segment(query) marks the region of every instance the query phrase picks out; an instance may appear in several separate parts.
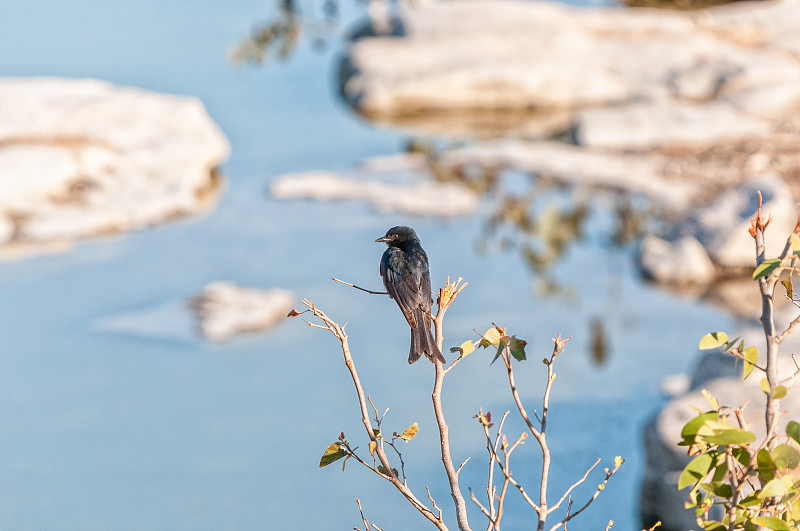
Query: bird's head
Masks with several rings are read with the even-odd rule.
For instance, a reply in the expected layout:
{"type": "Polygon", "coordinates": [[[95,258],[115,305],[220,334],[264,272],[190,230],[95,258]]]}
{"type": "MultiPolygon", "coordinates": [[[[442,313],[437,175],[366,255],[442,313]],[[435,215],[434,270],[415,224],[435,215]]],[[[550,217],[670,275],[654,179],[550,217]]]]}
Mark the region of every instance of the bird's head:
{"type": "Polygon", "coordinates": [[[401,245],[410,242],[419,241],[417,236],[414,230],[407,226],[396,226],[389,229],[384,236],[375,240],[377,242],[384,242],[391,246],[394,245],[401,245]]]}

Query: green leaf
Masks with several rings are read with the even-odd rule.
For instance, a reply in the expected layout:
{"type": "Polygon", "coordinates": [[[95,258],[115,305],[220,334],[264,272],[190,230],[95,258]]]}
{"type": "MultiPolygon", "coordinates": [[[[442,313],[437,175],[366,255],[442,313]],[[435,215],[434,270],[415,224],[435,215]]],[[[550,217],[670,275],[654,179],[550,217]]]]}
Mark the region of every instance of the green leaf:
{"type": "Polygon", "coordinates": [[[732,497],[732,489],[731,485],[723,483],[713,489],[713,493],[717,496],[722,498],[729,499],[732,497]]]}
{"type": "Polygon", "coordinates": [[[760,386],[763,392],[769,396],[770,394],[770,387],[767,378],[763,378],[760,382],[760,386]]]}
{"type": "Polygon", "coordinates": [[[702,337],[699,343],[699,350],[705,350],[717,348],[722,345],[727,344],[728,340],[728,335],[724,332],[712,332],[714,333],[709,333],[702,337]]]}
{"type": "Polygon", "coordinates": [[[522,361],[526,360],[525,347],[527,344],[527,342],[512,335],[510,343],[510,350],[513,357],[518,361],[522,361]]]}
{"type": "Polygon", "coordinates": [[[785,386],[779,385],[775,387],[775,388],[773,396],[773,399],[780,399],[785,397],[787,393],[787,390],[785,386]]]}
{"type": "Polygon", "coordinates": [[[511,338],[507,336],[502,336],[497,343],[497,350],[495,355],[490,365],[494,363],[501,355],[509,343],[511,338]]]}
{"type": "Polygon", "coordinates": [[[790,236],[792,251],[796,254],[800,253],[800,235],[799,237],[797,233],[792,233],[790,236]]]}
{"type": "Polygon", "coordinates": [[[754,433],[730,426],[730,429],[716,430],[714,435],[704,436],[701,438],[706,442],[719,445],[741,445],[748,444],[754,441],[756,437],[754,433]]]}
{"type": "Polygon", "coordinates": [[[727,464],[725,459],[720,459],[720,463],[717,466],[712,477],[712,481],[717,482],[721,481],[725,476],[727,472],[727,464]]]}
{"type": "Polygon", "coordinates": [[[500,331],[497,327],[492,327],[485,332],[480,341],[479,344],[482,348],[487,348],[491,345],[497,345],[502,335],[500,331]]]}
{"type": "Polygon", "coordinates": [[[733,447],[732,450],[732,454],[735,459],[744,466],[746,467],[750,465],[751,458],[751,454],[745,448],[739,447],[733,447]]]}
{"type": "Polygon", "coordinates": [[[762,277],[768,276],[770,274],[779,266],[781,262],[781,258],[775,258],[766,260],[759,265],[755,270],[753,274],[753,279],[756,280],[762,277]]]}
{"type": "MultiPolygon", "coordinates": [[[[388,476],[389,475],[386,470],[382,465],[378,465],[377,469],[379,472],[388,476]]],[[[393,471],[395,477],[399,477],[399,474],[396,468],[392,467],[392,473],[393,471]]]]}
{"type": "Polygon", "coordinates": [[[739,505],[745,507],[759,505],[763,502],[758,498],[756,494],[751,494],[740,501],[739,505]]]}
{"type": "Polygon", "coordinates": [[[698,455],[687,464],[680,476],[678,482],[678,489],[681,490],[688,486],[703,480],[710,472],[713,467],[715,454],[706,453],[698,455]]]}
{"type": "Polygon", "coordinates": [[[319,467],[320,468],[327,466],[336,461],[347,456],[348,454],[342,447],[341,442],[336,442],[328,446],[320,460],[319,467]]]}
{"type": "Polygon", "coordinates": [[[793,299],[793,288],[792,284],[790,280],[782,280],[781,283],[784,286],[786,293],[787,298],[792,299],[793,299]]]}
{"type": "Polygon", "coordinates": [[[716,411],[712,411],[698,416],[688,422],[682,429],[681,434],[683,441],[678,445],[685,446],[695,444],[699,429],[709,420],[715,420],[719,417],[716,411]]]}
{"type": "Polygon", "coordinates": [[[756,517],[751,520],[754,524],[766,527],[773,530],[778,531],[790,531],[787,523],[780,519],[775,517],[759,516],[761,517],[756,517]]]}
{"type": "Polygon", "coordinates": [[[772,480],[775,476],[775,465],[769,452],[765,449],[760,449],[756,455],[758,468],[758,475],[762,482],[766,483],[772,480]]]}
{"type": "Polygon", "coordinates": [[[746,359],[743,365],[743,379],[746,379],[752,372],[756,363],[757,363],[759,354],[756,346],[751,346],[741,351],[742,356],[746,359]]]}
{"type": "Polygon", "coordinates": [[[800,423],[794,421],[790,421],[787,426],[786,431],[787,435],[793,439],[796,443],[800,444],[800,423]]]}
{"type": "Polygon", "coordinates": [[[786,470],[787,469],[793,469],[800,465],[800,453],[792,446],[788,444],[781,444],[773,449],[772,454],[775,463],[778,468],[786,470]]]}

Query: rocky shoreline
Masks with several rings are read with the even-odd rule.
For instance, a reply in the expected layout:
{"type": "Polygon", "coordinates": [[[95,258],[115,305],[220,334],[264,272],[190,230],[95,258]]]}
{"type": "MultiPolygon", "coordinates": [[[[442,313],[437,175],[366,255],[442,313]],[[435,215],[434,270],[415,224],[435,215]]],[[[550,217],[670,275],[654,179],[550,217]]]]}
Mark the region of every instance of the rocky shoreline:
{"type": "Polygon", "coordinates": [[[227,140],[198,99],[150,92],[90,79],[39,78],[0,78],[0,173],[4,187],[0,199],[0,260],[68,248],[77,240],[139,229],[178,218],[203,213],[214,205],[222,187],[217,168],[228,156],[230,148],[227,140]]]}

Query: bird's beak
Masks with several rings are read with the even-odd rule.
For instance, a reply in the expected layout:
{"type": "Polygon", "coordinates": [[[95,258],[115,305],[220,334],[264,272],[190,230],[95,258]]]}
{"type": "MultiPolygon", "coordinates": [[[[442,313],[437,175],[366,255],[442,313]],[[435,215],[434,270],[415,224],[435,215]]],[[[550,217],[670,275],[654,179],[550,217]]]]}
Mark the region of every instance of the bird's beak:
{"type": "Polygon", "coordinates": [[[384,236],[375,240],[375,242],[386,242],[390,241],[390,238],[384,236]]]}

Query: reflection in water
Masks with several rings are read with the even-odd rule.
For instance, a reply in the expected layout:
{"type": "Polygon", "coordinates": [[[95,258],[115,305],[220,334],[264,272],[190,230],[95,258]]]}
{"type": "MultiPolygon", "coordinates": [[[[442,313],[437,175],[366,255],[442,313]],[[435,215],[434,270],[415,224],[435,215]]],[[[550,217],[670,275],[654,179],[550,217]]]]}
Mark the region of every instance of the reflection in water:
{"type": "MultiPolygon", "coordinates": [[[[342,40],[342,0],[311,0],[304,3],[302,10],[297,0],[276,0],[275,14],[271,18],[259,24],[243,42],[230,53],[232,62],[260,65],[265,63],[272,57],[282,60],[288,59],[292,54],[303,37],[308,38],[318,50],[325,50],[330,40],[342,40]]],[[[391,34],[396,30],[391,23],[391,13],[400,6],[413,3],[413,0],[364,0],[350,2],[359,9],[365,6],[370,19],[369,31],[382,34],[391,34]]]]}
{"type": "Polygon", "coordinates": [[[272,56],[284,61],[289,58],[297,45],[304,31],[309,32],[313,43],[323,50],[338,24],[338,4],[336,0],[322,0],[322,16],[316,16],[312,13],[302,14],[295,0],[279,0],[275,17],[259,25],[244,42],[231,52],[231,60],[237,63],[264,64],[272,56]]]}
{"type": "Polygon", "coordinates": [[[604,323],[600,317],[594,317],[590,324],[590,354],[592,362],[597,366],[603,365],[608,361],[609,353],[608,343],[605,331],[604,323]]]}
{"type": "Polygon", "coordinates": [[[734,0],[621,0],[621,2],[631,7],[644,7],[683,10],[697,10],[733,2],[734,0]]]}
{"type": "Polygon", "coordinates": [[[536,294],[542,297],[557,297],[575,298],[576,294],[569,285],[563,285],[556,277],[558,263],[564,259],[571,247],[584,240],[586,226],[593,215],[608,216],[611,220],[603,239],[609,247],[624,247],[634,244],[643,235],[653,216],[645,200],[628,193],[564,184],[525,172],[511,170],[500,164],[482,164],[444,165],[438,163],[439,155],[445,150],[456,146],[428,139],[412,138],[406,143],[405,152],[423,154],[427,158],[429,174],[436,180],[442,182],[455,182],[472,190],[487,202],[491,212],[486,218],[483,230],[476,244],[478,251],[484,253],[498,250],[502,252],[517,251],[535,276],[536,294]],[[610,205],[606,208],[602,207],[603,202],[610,205]]]}

